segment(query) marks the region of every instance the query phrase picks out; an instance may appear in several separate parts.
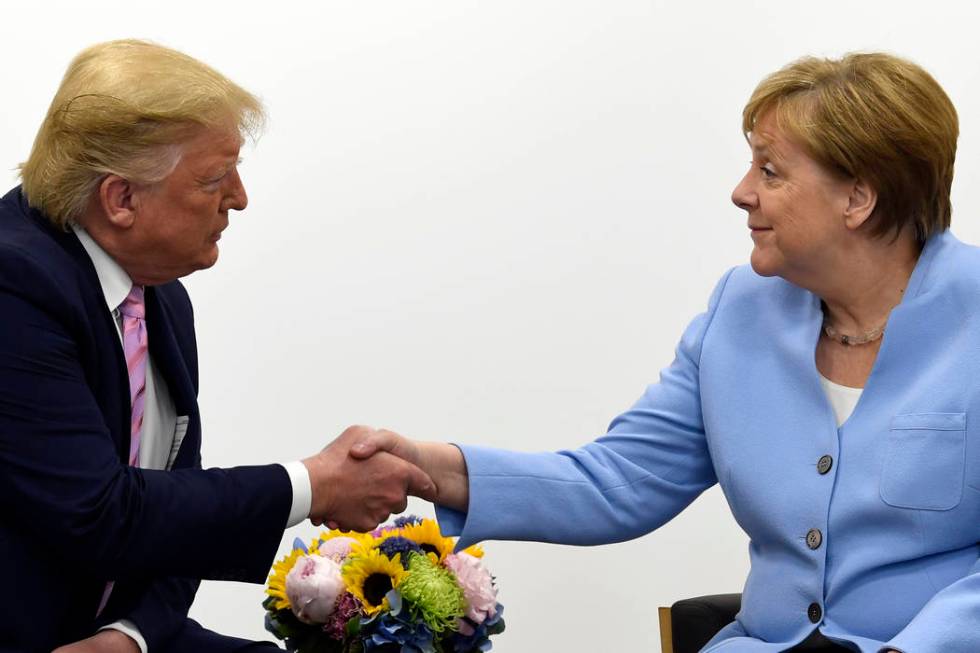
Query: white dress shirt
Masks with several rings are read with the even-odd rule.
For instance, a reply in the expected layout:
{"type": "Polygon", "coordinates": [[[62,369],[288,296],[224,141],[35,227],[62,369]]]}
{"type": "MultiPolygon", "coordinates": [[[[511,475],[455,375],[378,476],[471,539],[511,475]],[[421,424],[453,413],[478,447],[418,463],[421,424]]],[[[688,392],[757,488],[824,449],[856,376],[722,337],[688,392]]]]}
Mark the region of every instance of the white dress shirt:
{"type": "MultiPolygon", "coordinates": [[[[168,388],[155,365],[152,356],[148,355],[143,420],[139,456],[139,467],[147,469],[171,469],[188,426],[188,416],[178,416],[168,388]]],[[[128,295],[133,284],[129,276],[92,238],[84,229],[77,225],[72,225],[73,230],[90,258],[96,271],[107,306],[115,321],[122,346],[122,320],[118,307],[128,295]]],[[[292,486],[292,505],[286,527],[295,526],[309,516],[312,500],[312,491],[308,471],[302,462],[294,461],[283,465],[287,472],[292,486]]],[[[103,627],[123,632],[136,642],[142,653],[148,653],[147,644],[135,624],[127,620],[121,620],[103,627]]]]}

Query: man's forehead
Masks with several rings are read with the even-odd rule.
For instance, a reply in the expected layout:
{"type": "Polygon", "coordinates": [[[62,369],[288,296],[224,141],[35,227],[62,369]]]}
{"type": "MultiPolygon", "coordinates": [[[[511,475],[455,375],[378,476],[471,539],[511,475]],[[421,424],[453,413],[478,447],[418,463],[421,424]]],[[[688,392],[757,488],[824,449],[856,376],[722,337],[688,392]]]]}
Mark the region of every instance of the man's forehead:
{"type": "Polygon", "coordinates": [[[239,134],[233,133],[209,131],[199,134],[184,144],[184,151],[186,156],[204,160],[237,159],[244,141],[239,134]]]}

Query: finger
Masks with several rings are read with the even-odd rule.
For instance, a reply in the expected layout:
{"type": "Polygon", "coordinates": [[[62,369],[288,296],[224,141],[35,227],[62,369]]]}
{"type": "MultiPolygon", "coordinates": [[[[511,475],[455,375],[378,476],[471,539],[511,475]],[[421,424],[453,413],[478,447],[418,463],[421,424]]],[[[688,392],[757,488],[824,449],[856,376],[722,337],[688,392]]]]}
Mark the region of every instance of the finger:
{"type": "Polygon", "coordinates": [[[379,451],[395,452],[399,444],[399,436],[391,431],[383,430],[376,430],[351,447],[350,454],[353,458],[364,459],[368,458],[379,451]]]}
{"type": "Polygon", "coordinates": [[[345,429],[335,440],[352,439],[358,439],[375,431],[373,427],[366,425],[352,425],[345,429]]]}
{"type": "Polygon", "coordinates": [[[405,512],[408,506],[407,496],[405,497],[395,503],[392,508],[391,513],[394,514],[399,514],[405,512]]]}
{"type": "Polygon", "coordinates": [[[411,495],[416,496],[430,502],[435,502],[438,492],[436,484],[429,475],[415,465],[407,464],[408,476],[407,489],[407,493],[411,495]]]}

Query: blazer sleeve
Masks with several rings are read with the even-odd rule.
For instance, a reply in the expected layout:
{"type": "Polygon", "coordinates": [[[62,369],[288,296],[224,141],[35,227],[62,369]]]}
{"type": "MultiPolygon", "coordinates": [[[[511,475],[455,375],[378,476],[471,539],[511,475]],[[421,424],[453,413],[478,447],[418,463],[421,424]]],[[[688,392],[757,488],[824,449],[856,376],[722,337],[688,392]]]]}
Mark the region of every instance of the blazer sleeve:
{"type": "MultiPolygon", "coordinates": [[[[263,582],[277,549],[291,505],[292,488],[284,467],[277,465],[201,470],[154,471],[127,467],[120,460],[80,360],[77,338],[81,328],[61,311],[37,300],[38,291],[0,282],[0,426],[0,512],[16,522],[18,528],[44,542],[54,532],[66,543],[58,552],[66,562],[88,570],[95,576],[119,580],[169,576],[263,582]],[[231,533],[242,546],[226,547],[213,545],[226,539],[231,533]]],[[[0,279],[15,276],[0,270],[0,279]]]]}
{"type": "Polygon", "coordinates": [[[168,650],[171,642],[186,626],[189,610],[201,581],[193,579],[170,577],[153,581],[140,593],[132,607],[125,611],[124,615],[109,619],[103,618],[101,622],[112,623],[125,619],[133,623],[146,643],[147,653],[164,650],[168,650]]]}
{"type": "Polygon", "coordinates": [[[436,509],[443,533],[460,536],[459,549],[487,539],[526,540],[590,546],[636,538],[665,524],[717,480],[706,442],[702,417],[699,378],[701,347],[732,271],[720,280],[710,299],[708,311],[694,318],[680,340],[673,363],[661,373],[660,382],[650,386],[633,407],[613,421],[606,435],[578,449],[547,453],[522,453],[477,446],[460,446],[468,469],[470,498],[467,514],[440,507],[436,509]]]}
{"type": "Polygon", "coordinates": [[[980,558],[968,575],[946,587],[935,595],[900,633],[883,647],[883,651],[893,649],[909,653],[924,651],[941,651],[945,653],[974,653],[980,650],[980,568],[980,558]]]}
{"type": "MultiPolygon", "coordinates": [[[[107,624],[123,619],[132,622],[146,643],[148,653],[169,650],[171,642],[186,626],[189,612],[201,580],[178,577],[164,577],[139,581],[119,584],[104,613],[101,621],[107,624]]],[[[200,456],[195,456],[198,469],[200,456]]]]}

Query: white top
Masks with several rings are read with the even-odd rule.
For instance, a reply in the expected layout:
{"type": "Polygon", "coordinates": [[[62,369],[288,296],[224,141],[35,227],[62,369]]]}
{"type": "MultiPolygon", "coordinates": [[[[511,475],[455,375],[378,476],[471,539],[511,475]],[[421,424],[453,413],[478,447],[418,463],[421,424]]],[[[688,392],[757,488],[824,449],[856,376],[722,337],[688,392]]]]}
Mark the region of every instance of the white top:
{"type": "MultiPolygon", "coordinates": [[[[189,416],[178,416],[167,385],[154,364],[152,356],[148,355],[146,383],[144,395],[144,409],[139,456],[139,467],[146,469],[164,470],[171,469],[189,424],[189,416]]],[[[72,228],[92,262],[97,274],[107,306],[114,319],[122,345],[122,320],[118,307],[130,292],[133,283],[126,272],[102,249],[82,227],[73,224],[72,228]]],[[[294,526],[308,517],[311,508],[312,490],[308,472],[302,462],[294,461],[283,465],[287,472],[292,486],[292,504],[286,527],[294,526]]],[[[104,627],[124,632],[133,639],[143,653],[147,653],[147,644],[135,625],[126,619],[104,627]]]]}
{"type": "Polygon", "coordinates": [[[841,385],[833,382],[826,378],[821,373],[820,381],[829,402],[834,412],[838,428],[850,417],[860,398],[864,388],[855,388],[841,385]]]}

